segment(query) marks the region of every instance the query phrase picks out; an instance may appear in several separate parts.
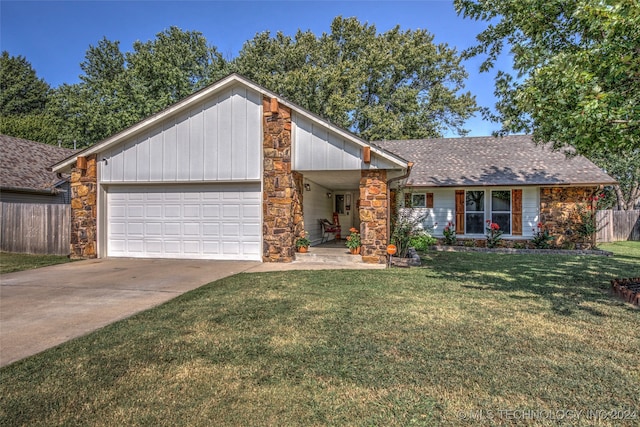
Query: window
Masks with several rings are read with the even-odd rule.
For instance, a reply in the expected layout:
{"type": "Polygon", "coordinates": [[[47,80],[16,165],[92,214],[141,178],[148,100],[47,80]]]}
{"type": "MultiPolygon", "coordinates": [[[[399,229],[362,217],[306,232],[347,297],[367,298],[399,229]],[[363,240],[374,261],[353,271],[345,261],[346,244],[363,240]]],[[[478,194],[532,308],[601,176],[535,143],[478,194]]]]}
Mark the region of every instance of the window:
{"type": "Polygon", "coordinates": [[[433,193],[405,193],[405,207],[418,208],[433,208],[433,193]]]}
{"type": "Polygon", "coordinates": [[[491,221],[498,224],[501,230],[506,234],[511,234],[511,191],[507,190],[501,190],[497,191],[495,190],[491,192],[491,221]]]}
{"type": "Polygon", "coordinates": [[[338,214],[343,215],[345,214],[345,196],[342,194],[340,194],[335,196],[335,210],[338,214]]]}
{"type": "Polygon", "coordinates": [[[426,194],[422,193],[418,193],[420,194],[412,194],[411,205],[412,207],[417,208],[425,208],[426,206],[426,194]]]}
{"type": "Polygon", "coordinates": [[[485,216],[485,191],[467,191],[465,198],[465,234],[484,234],[485,216]]]}

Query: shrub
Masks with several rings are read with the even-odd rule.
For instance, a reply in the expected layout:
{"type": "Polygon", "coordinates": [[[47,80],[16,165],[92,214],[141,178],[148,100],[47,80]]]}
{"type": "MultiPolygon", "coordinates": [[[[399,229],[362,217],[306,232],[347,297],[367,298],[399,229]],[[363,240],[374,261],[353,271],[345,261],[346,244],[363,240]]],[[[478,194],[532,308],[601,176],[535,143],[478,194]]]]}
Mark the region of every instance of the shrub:
{"type": "Polygon", "coordinates": [[[488,248],[493,248],[497,247],[502,237],[503,232],[500,228],[498,224],[490,221],[492,220],[487,220],[486,235],[486,240],[487,240],[486,244],[488,248]]]}
{"type": "Polygon", "coordinates": [[[471,239],[472,240],[465,240],[464,242],[464,246],[467,247],[476,247],[477,245],[475,240],[471,239]]]}
{"type": "Polygon", "coordinates": [[[393,227],[393,231],[391,237],[391,242],[397,246],[397,251],[398,257],[402,258],[406,257],[410,243],[411,238],[425,232],[422,224],[427,215],[421,215],[411,209],[402,209],[392,225],[393,227]]]}
{"type": "Polygon", "coordinates": [[[453,245],[456,243],[457,237],[456,239],[455,225],[453,222],[449,222],[445,227],[443,231],[443,236],[444,236],[443,240],[445,245],[453,245]]]}
{"type": "Polygon", "coordinates": [[[533,228],[534,234],[532,241],[531,241],[535,248],[540,249],[547,249],[551,247],[550,242],[554,238],[549,233],[548,229],[546,229],[542,223],[537,223],[537,230],[533,228]]]}
{"type": "Polygon", "coordinates": [[[422,233],[412,236],[409,241],[409,246],[414,248],[419,251],[425,251],[431,246],[436,244],[437,240],[428,233],[422,231],[422,233]]]}

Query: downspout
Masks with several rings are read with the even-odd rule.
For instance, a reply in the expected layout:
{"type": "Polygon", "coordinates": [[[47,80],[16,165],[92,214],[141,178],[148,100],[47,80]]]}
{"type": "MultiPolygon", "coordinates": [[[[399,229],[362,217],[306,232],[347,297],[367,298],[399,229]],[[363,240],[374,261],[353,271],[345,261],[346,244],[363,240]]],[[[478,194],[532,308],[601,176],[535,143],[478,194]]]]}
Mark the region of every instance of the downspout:
{"type": "Polygon", "coordinates": [[[391,222],[391,212],[390,195],[391,193],[390,188],[390,184],[393,182],[405,179],[410,175],[412,168],[414,164],[413,162],[407,162],[407,171],[404,175],[388,179],[386,182],[387,190],[387,214],[386,212],[387,219],[387,223],[386,230],[388,239],[387,244],[390,244],[391,234],[390,226],[391,222]]]}

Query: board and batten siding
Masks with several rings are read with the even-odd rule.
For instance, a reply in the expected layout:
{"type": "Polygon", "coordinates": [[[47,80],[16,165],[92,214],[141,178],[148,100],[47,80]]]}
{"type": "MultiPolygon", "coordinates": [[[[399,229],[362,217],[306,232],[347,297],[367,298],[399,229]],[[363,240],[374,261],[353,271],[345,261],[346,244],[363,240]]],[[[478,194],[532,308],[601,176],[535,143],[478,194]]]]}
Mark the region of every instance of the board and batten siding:
{"type": "Polygon", "coordinates": [[[300,171],[354,170],[365,169],[396,169],[399,167],[390,161],[372,153],[370,165],[363,162],[363,147],[342,137],[328,128],[305,117],[294,113],[291,118],[295,126],[293,137],[295,141],[293,157],[293,169],[300,171]]]}
{"type": "Polygon", "coordinates": [[[261,95],[247,88],[235,86],[191,108],[188,112],[169,119],[147,132],[99,155],[101,183],[188,182],[243,181],[260,180],[262,171],[261,154],[262,129],[261,116],[261,95]]]}
{"type": "MultiPolygon", "coordinates": [[[[420,208],[414,209],[416,215],[426,215],[423,224],[426,230],[433,228],[433,235],[437,237],[442,237],[444,228],[450,222],[455,222],[455,189],[459,190],[464,188],[414,188],[411,192],[418,193],[434,193],[434,204],[432,209],[420,208]]],[[[523,224],[522,237],[533,237],[533,228],[536,228],[539,218],[539,187],[513,187],[522,189],[522,218],[523,224]]],[[[473,190],[485,190],[483,191],[514,189],[510,187],[501,188],[493,187],[474,187],[473,190]]],[[[489,212],[489,198],[485,197],[486,203],[485,212],[489,212]]]]}
{"type": "MultiPolygon", "coordinates": [[[[322,239],[322,229],[319,220],[324,219],[328,219],[331,223],[333,220],[333,199],[327,199],[327,193],[332,191],[312,181],[307,181],[310,185],[311,191],[304,191],[303,200],[303,210],[305,230],[309,233],[308,237],[311,241],[312,246],[320,244],[322,239]]],[[[331,235],[332,240],[335,235],[331,235]]]]}

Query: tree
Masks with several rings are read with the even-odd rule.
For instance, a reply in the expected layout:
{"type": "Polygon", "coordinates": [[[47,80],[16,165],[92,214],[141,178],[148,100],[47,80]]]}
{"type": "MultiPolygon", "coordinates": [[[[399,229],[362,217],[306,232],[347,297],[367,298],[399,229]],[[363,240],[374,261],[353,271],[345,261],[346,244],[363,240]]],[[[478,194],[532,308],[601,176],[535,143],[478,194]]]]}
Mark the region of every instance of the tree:
{"type": "Polygon", "coordinates": [[[469,92],[461,93],[467,76],[457,52],[444,44],[435,45],[431,34],[424,30],[402,31],[398,26],[383,34],[378,34],[374,25],[362,24],[356,19],[336,17],[331,25],[331,32],[317,37],[309,31],[303,32],[299,30],[293,38],[278,32],[273,38],[269,32],[260,33],[245,44],[233,64],[235,70],[260,84],[340,126],[349,129],[368,140],[437,137],[450,129],[465,135],[464,123],[477,109],[474,98],[469,92]]]}
{"type": "Polygon", "coordinates": [[[0,60],[0,115],[4,117],[9,116],[14,116],[32,113],[42,113],[45,107],[50,86],[43,80],[38,78],[30,63],[23,56],[11,57],[7,51],[3,51],[0,60]]]}
{"type": "Polygon", "coordinates": [[[152,114],[172,104],[204,87],[225,74],[226,65],[222,56],[215,47],[209,46],[205,38],[200,32],[190,31],[184,31],[174,26],[156,35],[156,40],[144,42],[136,41],[133,46],[134,50],[126,54],[128,70],[131,74],[132,86],[136,96],[145,102],[137,104],[144,107],[139,113],[143,116],[152,114]]]}
{"type": "Polygon", "coordinates": [[[62,123],[61,138],[67,144],[72,144],[75,139],[80,146],[92,144],[118,132],[163,109],[198,90],[226,73],[226,63],[214,47],[209,46],[200,32],[184,32],[175,26],[157,35],[155,40],[135,43],[133,52],[121,52],[118,41],[110,41],[104,37],[96,46],[90,46],[81,65],[82,73],[79,84],[69,85],[65,84],[56,89],[51,98],[50,112],[62,123]]]}
{"type": "Polygon", "coordinates": [[[479,44],[465,52],[466,57],[487,54],[480,71],[490,70],[506,45],[510,47],[516,76],[499,70],[496,80],[497,112],[486,116],[502,123],[501,133],[531,132],[536,142],[552,142],[555,148],[574,147],[579,154],[592,156],[605,150],[635,152],[640,148],[640,10],[637,0],[509,0],[499,1],[477,0],[454,0],[457,12],[469,18],[491,22],[477,37],[479,44]]]}
{"type": "Polygon", "coordinates": [[[479,0],[454,0],[456,10],[467,17],[491,22],[488,28],[477,36],[479,44],[463,53],[468,56],[487,54],[480,71],[490,70],[506,44],[510,47],[516,76],[500,70],[496,78],[496,114],[485,110],[485,116],[502,124],[500,134],[524,132],[533,134],[534,141],[541,143],[551,142],[556,150],[574,146],[576,153],[592,159],[621,183],[615,189],[619,207],[631,210],[638,201],[639,174],[636,163],[628,159],[640,159],[640,9],[636,0],[514,0],[494,2],[479,0]]]}
{"type": "Polygon", "coordinates": [[[591,160],[607,172],[611,176],[615,178],[619,184],[613,187],[617,206],[620,210],[633,210],[635,206],[640,205],[640,149],[612,152],[609,150],[604,151],[598,155],[592,155],[591,160]]]}

